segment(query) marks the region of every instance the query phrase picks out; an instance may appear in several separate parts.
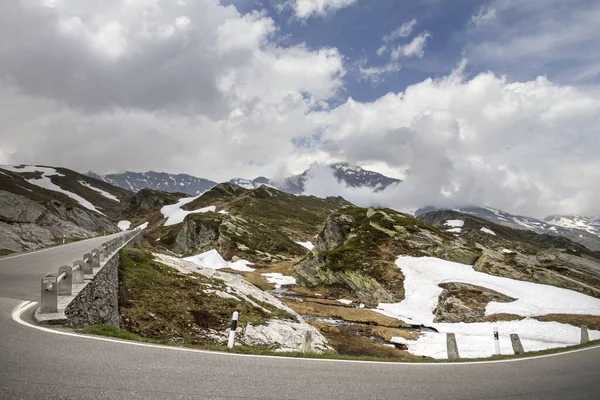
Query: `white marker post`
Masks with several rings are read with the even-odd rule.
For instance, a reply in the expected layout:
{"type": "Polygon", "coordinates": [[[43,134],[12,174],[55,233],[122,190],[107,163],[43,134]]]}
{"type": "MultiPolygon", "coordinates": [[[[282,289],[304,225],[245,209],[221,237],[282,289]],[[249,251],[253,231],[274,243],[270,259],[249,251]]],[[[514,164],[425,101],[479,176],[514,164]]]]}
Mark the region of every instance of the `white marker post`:
{"type": "Polygon", "coordinates": [[[496,325],[494,328],[494,335],[495,349],[495,353],[496,355],[500,355],[499,337],[498,328],[496,325]]]}
{"type": "Polygon", "coordinates": [[[234,345],[235,337],[235,333],[239,316],[239,314],[236,310],[233,314],[230,332],[229,335],[227,348],[232,349],[234,345]]]}

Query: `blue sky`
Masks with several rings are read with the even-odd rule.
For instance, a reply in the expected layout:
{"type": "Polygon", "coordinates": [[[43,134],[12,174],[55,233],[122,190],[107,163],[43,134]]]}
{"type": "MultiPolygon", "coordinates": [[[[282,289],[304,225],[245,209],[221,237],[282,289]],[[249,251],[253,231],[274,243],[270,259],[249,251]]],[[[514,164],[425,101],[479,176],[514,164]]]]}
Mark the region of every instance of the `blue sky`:
{"type": "Polygon", "coordinates": [[[464,57],[469,60],[466,72],[469,76],[488,71],[505,76],[510,80],[530,80],[542,75],[558,83],[595,84],[600,80],[600,63],[597,38],[583,33],[579,36],[553,45],[553,34],[560,36],[562,23],[568,25],[589,10],[598,11],[600,2],[596,0],[547,1],[541,0],[506,1],[500,0],[455,0],[378,0],[374,1],[356,0],[351,4],[322,16],[313,15],[305,19],[296,18],[293,7],[280,7],[284,0],[225,0],[223,4],[234,4],[241,12],[262,11],[275,21],[278,27],[277,37],[283,43],[291,45],[303,43],[311,48],[336,47],[346,59],[345,93],[341,97],[350,96],[357,101],[372,101],[389,92],[403,91],[407,86],[430,77],[446,76],[464,57]],[[384,36],[388,35],[401,25],[414,19],[416,23],[410,35],[395,43],[406,44],[421,32],[430,32],[423,56],[401,59],[401,71],[388,74],[376,83],[361,77],[359,67],[384,67],[390,58],[376,54],[384,36]],[[547,40],[552,44],[548,48],[532,49],[529,56],[524,57],[520,54],[511,55],[511,45],[518,45],[518,40],[547,40]],[[483,54],[488,45],[510,52],[501,58],[483,54]],[[476,24],[472,18],[486,14],[491,18],[476,24]]]}

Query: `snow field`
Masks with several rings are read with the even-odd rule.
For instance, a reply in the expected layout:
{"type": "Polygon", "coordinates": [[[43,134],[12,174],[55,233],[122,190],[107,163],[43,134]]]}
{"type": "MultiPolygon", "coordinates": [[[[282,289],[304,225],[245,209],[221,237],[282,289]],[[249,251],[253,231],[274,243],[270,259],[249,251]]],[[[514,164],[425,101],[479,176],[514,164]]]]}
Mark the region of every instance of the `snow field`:
{"type": "Polygon", "coordinates": [[[41,172],[43,176],[39,179],[26,179],[27,182],[47,190],[59,192],[64,194],[78,202],[81,206],[87,209],[103,215],[105,215],[95,207],[91,202],[76,194],[63,189],[59,186],[53,183],[50,179],[51,176],[57,176],[62,177],[64,175],[57,172],[54,168],[31,166],[25,166],[22,168],[17,168],[13,166],[1,166],[1,168],[17,173],[30,172],[41,172]]]}
{"type": "MultiPolygon", "coordinates": [[[[441,359],[447,359],[446,333],[455,333],[460,357],[465,358],[482,358],[494,355],[495,349],[493,334],[493,328],[498,326],[499,336],[500,353],[506,355],[514,354],[509,335],[513,333],[518,334],[525,351],[536,351],[559,347],[575,345],[580,343],[580,328],[555,322],[542,322],[531,319],[526,319],[521,321],[508,321],[492,323],[450,323],[432,324],[441,333],[429,332],[424,332],[418,340],[412,341],[397,337],[392,338],[392,342],[407,344],[409,353],[441,359]]],[[[589,331],[590,340],[600,339],[600,331],[589,331]]]]}
{"type": "Polygon", "coordinates": [[[79,181],[79,183],[83,186],[88,188],[102,195],[102,196],[114,201],[119,202],[121,201],[115,196],[101,189],[95,187],[88,183],[84,181],[79,181]]]}
{"type": "Polygon", "coordinates": [[[462,228],[464,225],[464,221],[462,220],[448,220],[443,224],[450,227],[451,228],[446,230],[447,232],[456,233],[460,233],[462,232],[462,228]]]}
{"type": "MultiPolygon", "coordinates": [[[[407,344],[411,353],[446,359],[446,333],[452,332],[456,334],[461,357],[484,357],[492,355],[494,350],[493,335],[493,326],[499,326],[501,334],[507,337],[511,333],[518,333],[526,351],[539,350],[570,345],[579,343],[580,331],[578,327],[554,322],[542,322],[531,319],[492,323],[434,323],[433,311],[437,305],[439,296],[443,290],[438,284],[453,282],[471,284],[490,289],[517,299],[509,303],[490,302],[486,308],[486,315],[501,313],[515,314],[526,317],[554,314],[600,315],[600,300],[577,292],[551,286],[498,277],[475,271],[472,266],[447,261],[430,257],[415,257],[401,256],[395,261],[405,276],[405,299],[398,303],[380,303],[376,311],[412,324],[421,324],[437,329],[440,333],[425,333],[415,341],[396,338],[398,342],[407,344]]],[[[512,354],[510,342],[507,338],[504,350],[505,354],[512,354]]],[[[590,338],[600,338],[600,331],[590,331],[590,338]]]]}
{"type": "Polygon", "coordinates": [[[170,205],[165,206],[161,208],[161,212],[167,220],[163,226],[170,226],[178,224],[184,221],[184,220],[187,215],[196,213],[215,212],[217,207],[213,206],[209,206],[197,210],[187,211],[180,208],[185,205],[192,202],[201,196],[197,196],[195,197],[189,197],[180,199],[177,203],[170,205]]]}

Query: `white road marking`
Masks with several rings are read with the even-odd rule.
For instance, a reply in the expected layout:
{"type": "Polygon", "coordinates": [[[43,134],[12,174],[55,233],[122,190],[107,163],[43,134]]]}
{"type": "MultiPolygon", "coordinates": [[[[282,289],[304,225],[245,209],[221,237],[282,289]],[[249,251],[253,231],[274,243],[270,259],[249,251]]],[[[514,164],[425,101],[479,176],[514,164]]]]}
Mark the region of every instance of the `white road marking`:
{"type": "Polygon", "coordinates": [[[512,359],[483,361],[446,363],[394,362],[369,361],[351,360],[322,359],[316,358],[301,358],[280,356],[260,355],[230,353],[168,346],[121,340],[81,334],[60,331],[31,324],[21,319],[21,316],[24,312],[37,304],[37,302],[25,301],[15,308],[12,312],[12,316],[13,320],[22,325],[46,332],[60,335],[76,337],[84,339],[95,340],[134,346],[147,347],[167,350],[206,354],[225,356],[244,357],[252,357],[294,361],[297,360],[319,362],[359,363],[385,365],[420,366],[475,366],[483,364],[491,364],[513,362],[520,362],[544,358],[553,357],[600,348],[600,345],[552,354],[520,358],[512,359]]]}

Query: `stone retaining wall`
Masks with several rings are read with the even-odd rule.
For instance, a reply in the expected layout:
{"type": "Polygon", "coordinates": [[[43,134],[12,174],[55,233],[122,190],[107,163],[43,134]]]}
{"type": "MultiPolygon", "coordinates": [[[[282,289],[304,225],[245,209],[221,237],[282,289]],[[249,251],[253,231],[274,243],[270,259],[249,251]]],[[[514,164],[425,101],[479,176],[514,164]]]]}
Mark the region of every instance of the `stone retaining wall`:
{"type": "MultiPolygon", "coordinates": [[[[67,325],[73,326],[82,325],[93,325],[100,324],[120,327],[120,322],[118,302],[119,282],[118,277],[119,255],[118,253],[109,259],[95,276],[92,281],[88,283],[65,309],[65,314],[68,320],[67,325]]],[[[139,234],[128,243],[126,247],[132,246],[136,243],[140,242],[142,234],[139,234]]]]}

